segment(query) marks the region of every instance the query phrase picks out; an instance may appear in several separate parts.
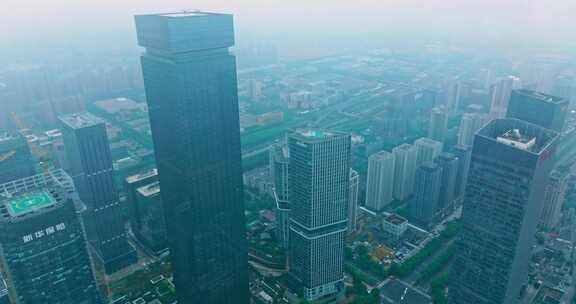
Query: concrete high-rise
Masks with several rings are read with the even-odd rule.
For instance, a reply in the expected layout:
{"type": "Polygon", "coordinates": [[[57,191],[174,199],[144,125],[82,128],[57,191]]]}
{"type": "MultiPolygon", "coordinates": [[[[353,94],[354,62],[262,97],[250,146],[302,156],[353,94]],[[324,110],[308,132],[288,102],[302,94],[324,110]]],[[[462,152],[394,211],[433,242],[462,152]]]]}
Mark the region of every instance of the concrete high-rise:
{"type": "Polygon", "coordinates": [[[158,181],[138,187],[137,189],[135,201],[138,211],[138,220],[139,224],[137,229],[132,229],[134,234],[140,242],[150,249],[151,251],[159,253],[164,251],[167,247],[167,241],[166,226],[160,191],[160,186],[158,181]]]}
{"type": "Polygon", "coordinates": [[[130,224],[132,231],[141,231],[141,219],[142,217],[139,208],[139,204],[138,200],[139,196],[138,190],[139,188],[153,183],[158,181],[158,174],[157,169],[153,168],[133,175],[131,175],[125,178],[123,185],[126,196],[125,205],[126,205],[125,209],[127,210],[129,217],[130,224]]]}
{"type": "Polygon", "coordinates": [[[443,142],[446,138],[447,129],[448,125],[448,110],[443,107],[437,107],[432,109],[430,116],[430,119],[428,133],[428,138],[432,139],[439,142],[443,142]]]}
{"type": "Polygon", "coordinates": [[[553,171],[550,175],[549,179],[545,188],[545,192],[542,213],[540,219],[540,224],[546,229],[550,230],[556,227],[560,220],[562,206],[564,202],[567,188],[567,180],[568,176],[557,171],[553,171]]]}
{"type": "Polygon", "coordinates": [[[382,151],[370,156],[368,162],[368,172],[366,188],[366,194],[365,207],[374,211],[381,211],[385,206],[393,201],[395,165],[393,153],[382,151]]]}
{"type": "Polygon", "coordinates": [[[515,118],[529,122],[557,132],[561,132],[564,126],[567,113],[567,109],[569,104],[565,99],[534,91],[526,90],[514,90],[510,100],[506,117],[511,118],[515,118]]]}
{"type": "Polygon", "coordinates": [[[458,158],[454,155],[450,153],[442,153],[435,159],[435,163],[439,165],[442,169],[442,176],[441,181],[440,194],[438,200],[439,214],[446,215],[452,212],[454,208],[454,204],[456,180],[458,172],[458,164],[459,166],[458,158]]]}
{"type": "Polygon", "coordinates": [[[463,93],[463,83],[458,79],[456,79],[448,85],[445,90],[446,94],[446,108],[451,112],[457,112],[460,106],[463,93]]]}
{"type": "Polygon", "coordinates": [[[443,148],[443,143],[438,141],[433,140],[429,138],[424,137],[418,139],[414,141],[414,145],[418,151],[418,156],[417,165],[419,166],[425,162],[432,161],[442,152],[443,148]]]}
{"type": "Polygon", "coordinates": [[[357,227],[358,200],[359,188],[359,175],[357,171],[350,169],[350,187],[348,205],[348,234],[355,232],[357,227]]]}
{"type": "Polygon", "coordinates": [[[454,198],[456,203],[456,207],[460,206],[463,199],[466,185],[467,181],[471,158],[471,147],[458,145],[453,147],[451,153],[458,158],[458,167],[455,185],[454,188],[454,198]]]}
{"type": "Polygon", "coordinates": [[[485,115],[478,113],[466,113],[462,116],[461,123],[459,128],[458,137],[458,145],[465,146],[472,146],[474,138],[475,133],[489,120],[485,115]]]}
{"type": "Polygon", "coordinates": [[[141,61],[156,160],[167,227],[168,240],[178,303],[249,304],[247,248],[243,198],[239,113],[235,56],[229,50],[234,44],[233,15],[193,11],[135,16],[135,20],[139,45],[145,48],[141,61]]]}
{"type": "Polygon", "coordinates": [[[512,76],[508,76],[501,79],[494,84],[490,88],[490,113],[489,115],[491,119],[504,118],[506,114],[512,90],[520,89],[521,85],[521,81],[518,77],[512,76]]]}
{"type": "Polygon", "coordinates": [[[287,145],[284,143],[278,143],[271,146],[269,152],[270,170],[270,174],[274,188],[273,191],[276,204],[276,237],[278,241],[284,248],[288,248],[289,240],[289,213],[290,211],[288,174],[289,158],[289,151],[287,145]]]}
{"type": "Polygon", "coordinates": [[[113,273],[136,262],[137,258],[136,252],[128,242],[122,216],[122,208],[120,204],[119,196],[115,185],[112,158],[107,135],[105,123],[100,119],[88,113],[68,114],[60,117],[65,148],[66,152],[68,173],[73,179],[80,198],[88,208],[83,214],[89,243],[106,273],[113,273]]]}
{"type": "Polygon", "coordinates": [[[477,133],[474,143],[471,162],[461,221],[463,226],[456,244],[457,248],[449,279],[449,304],[486,303],[499,303],[514,304],[519,303],[519,297],[524,285],[528,284],[528,272],[531,248],[535,242],[535,234],[542,208],[546,184],[553,165],[553,157],[558,137],[557,133],[533,124],[515,119],[498,119],[490,122],[477,133]]]}
{"type": "Polygon", "coordinates": [[[35,174],[35,162],[25,137],[19,134],[13,134],[6,132],[0,132],[0,183],[4,183],[30,176],[35,174]]]}
{"type": "Polygon", "coordinates": [[[61,170],[52,171],[2,184],[0,186],[0,263],[8,288],[11,303],[18,304],[36,303],[55,304],[97,304],[102,303],[92,268],[87,248],[84,229],[78,212],[82,211],[82,204],[74,193],[73,181],[61,170]]]}
{"type": "Polygon", "coordinates": [[[576,77],[571,75],[559,75],[555,80],[551,90],[551,95],[560,97],[566,100],[570,103],[569,107],[573,108],[574,103],[576,100],[576,77]]]}
{"type": "Polygon", "coordinates": [[[289,252],[290,274],[307,300],[313,300],[336,293],[343,288],[344,252],[344,243],[348,222],[348,205],[350,194],[351,136],[343,133],[315,130],[296,130],[287,137],[290,151],[289,176],[289,188],[291,208],[290,215],[290,247],[289,252]]]}
{"type": "Polygon", "coordinates": [[[418,150],[415,146],[408,144],[403,144],[394,148],[392,152],[395,161],[394,170],[394,198],[398,200],[406,200],[411,196],[413,192],[415,173],[418,166],[417,165],[418,150]]]}
{"type": "Polygon", "coordinates": [[[438,203],[442,181],[442,168],[433,162],[426,162],[417,169],[415,183],[415,192],[413,200],[409,203],[409,208],[411,216],[417,224],[421,225],[426,228],[430,227],[438,217],[437,215],[438,207],[438,203]]]}

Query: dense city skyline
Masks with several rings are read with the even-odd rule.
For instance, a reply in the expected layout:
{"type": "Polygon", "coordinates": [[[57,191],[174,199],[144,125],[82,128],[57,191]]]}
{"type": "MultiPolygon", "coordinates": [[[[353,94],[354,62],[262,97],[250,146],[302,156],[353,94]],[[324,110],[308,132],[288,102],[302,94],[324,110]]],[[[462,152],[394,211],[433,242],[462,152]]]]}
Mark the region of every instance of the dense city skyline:
{"type": "Polygon", "coordinates": [[[303,2],[249,0],[234,2],[220,0],[189,3],[183,0],[78,3],[70,0],[55,0],[32,7],[28,1],[6,0],[0,10],[0,170],[0,304],[575,304],[576,300],[576,54],[571,32],[576,4],[520,0],[501,1],[441,0],[303,2]]]}

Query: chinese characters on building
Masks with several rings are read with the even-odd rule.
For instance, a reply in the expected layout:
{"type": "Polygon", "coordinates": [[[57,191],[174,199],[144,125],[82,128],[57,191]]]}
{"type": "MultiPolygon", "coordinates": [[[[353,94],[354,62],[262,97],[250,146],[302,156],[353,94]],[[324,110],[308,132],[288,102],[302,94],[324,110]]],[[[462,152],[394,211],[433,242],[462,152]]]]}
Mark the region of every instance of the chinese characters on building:
{"type": "Polygon", "coordinates": [[[23,236],[22,239],[24,243],[27,243],[35,239],[38,239],[48,235],[50,235],[58,231],[64,231],[66,227],[65,223],[60,223],[54,226],[50,226],[44,229],[39,230],[33,233],[28,234],[23,236]]]}

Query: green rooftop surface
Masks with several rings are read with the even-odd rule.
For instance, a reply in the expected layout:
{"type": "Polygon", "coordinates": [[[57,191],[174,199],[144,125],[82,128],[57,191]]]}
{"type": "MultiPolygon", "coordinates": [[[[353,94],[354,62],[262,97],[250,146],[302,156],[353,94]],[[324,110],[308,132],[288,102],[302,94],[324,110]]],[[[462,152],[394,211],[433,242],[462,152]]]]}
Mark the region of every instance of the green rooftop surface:
{"type": "Polygon", "coordinates": [[[9,201],[7,206],[9,211],[12,216],[17,216],[52,205],[56,203],[56,201],[50,193],[46,191],[41,191],[27,194],[17,197],[9,201]]]}

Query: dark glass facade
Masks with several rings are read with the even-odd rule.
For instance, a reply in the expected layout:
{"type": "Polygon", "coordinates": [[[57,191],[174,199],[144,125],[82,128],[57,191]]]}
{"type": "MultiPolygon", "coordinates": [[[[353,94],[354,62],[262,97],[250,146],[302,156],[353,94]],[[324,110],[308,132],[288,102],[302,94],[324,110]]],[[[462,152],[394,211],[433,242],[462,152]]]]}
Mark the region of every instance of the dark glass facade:
{"type": "Polygon", "coordinates": [[[276,236],[279,242],[284,248],[288,248],[289,240],[289,213],[290,211],[288,179],[289,175],[288,170],[289,159],[288,148],[284,143],[278,143],[270,147],[269,155],[270,159],[270,175],[272,178],[274,189],[273,191],[276,204],[275,214],[276,216],[276,236]]]}
{"type": "Polygon", "coordinates": [[[233,19],[231,15],[195,12],[135,16],[139,45],[146,48],[141,60],[162,199],[166,219],[168,239],[178,303],[249,304],[247,248],[244,213],[238,100],[235,57],[227,50],[234,45],[233,19]]]}
{"type": "Polygon", "coordinates": [[[440,194],[438,200],[438,212],[441,216],[445,216],[453,211],[454,205],[454,195],[455,191],[456,181],[458,170],[458,158],[454,155],[450,153],[441,153],[435,160],[436,164],[442,168],[442,177],[441,181],[440,194]]]}
{"type": "Polygon", "coordinates": [[[25,137],[19,134],[13,134],[4,132],[0,132],[0,183],[4,183],[30,176],[35,174],[34,161],[29,147],[25,137]]]}
{"type": "Polygon", "coordinates": [[[74,204],[79,204],[74,198],[72,180],[61,170],[45,174],[31,177],[0,185],[0,193],[10,193],[10,196],[0,196],[0,245],[1,249],[0,262],[4,277],[7,283],[12,304],[102,304],[93,273],[88,253],[84,229],[74,204]],[[30,203],[22,203],[28,199],[30,203]]]}
{"type": "Polygon", "coordinates": [[[437,216],[439,202],[440,190],[442,183],[442,168],[434,162],[425,162],[416,170],[415,187],[415,193],[414,197],[410,203],[410,210],[412,218],[420,225],[427,228],[433,223],[437,216]]]}
{"type": "Polygon", "coordinates": [[[298,283],[306,299],[313,300],[337,292],[343,279],[344,257],[344,241],[348,223],[350,180],[351,142],[349,134],[310,130],[301,130],[290,133],[288,140],[290,153],[289,172],[289,193],[291,206],[290,217],[290,247],[289,252],[290,274],[298,283]]]}
{"type": "Polygon", "coordinates": [[[160,191],[159,182],[154,182],[138,188],[136,195],[136,203],[138,211],[138,220],[139,224],[138,228],[132,230],[134,234],[138,239],[140,241],[152,251],[159,253],[167,248],[166,237],[166,226],[160,191]]]}
{"type": "Polygon", "coordinates": [[[514,90],[511,96],[506,117],[519,119],[553,130],[557,132],[561,132],[564,126],[569,103],[566,99],[561,98],[534,91],[526,90],[514,90]]]}
{"type": "Polygon", "coordinates": [[[450,274],[449,285],[449,304],[467,304],[471,303],[488,304],[518,304],[522,286],[528,283],[529,260],[544,197],[544,191],[553,162],[557,136],[556,132],[516,119],[498,119],[490,122],[476,134],[463,207],[462,219],[463,227],[456,244],[457,250],[450,274]]]}
{"type": "Polygon", "coordinates": [[[454,190],[455,203],[455,207],[459,207],[461,204],[463,199],[468,176],[469,166],[470,168],[471,154],[472,150],[471,147],[460,145],[458,145],[452,148],[452,154],[458,158],[458,168],[454,190]]]}
{"type": "Polygon", "coordinates": [[[125,204],[125,209],[128,214],[131,228],[133,232],[140,231],[142,226],[141,219],[142,215],[139,209],[139,200],[138,202],[139,195],[138,190],[139,188],[153,183],[158,181],[158,176],[157,169],[153,168],[125,178],[123,186],[125,193],[126,197],[125,204]]]}
{"type": "Polygon", "coordinates": [[[122,217],[122,209],[114,180],[114,172],[108,139],[104,122],[98,118],[88,113],[78,113],[61,116],[60,118],[66,153],[68,172],[73,179],[80,198],[87,208],[83,215],[87,233],[87,237],[106,273],[113,273],[136,262],[137,258],[136,252],[128,242],[122,217]]]}

